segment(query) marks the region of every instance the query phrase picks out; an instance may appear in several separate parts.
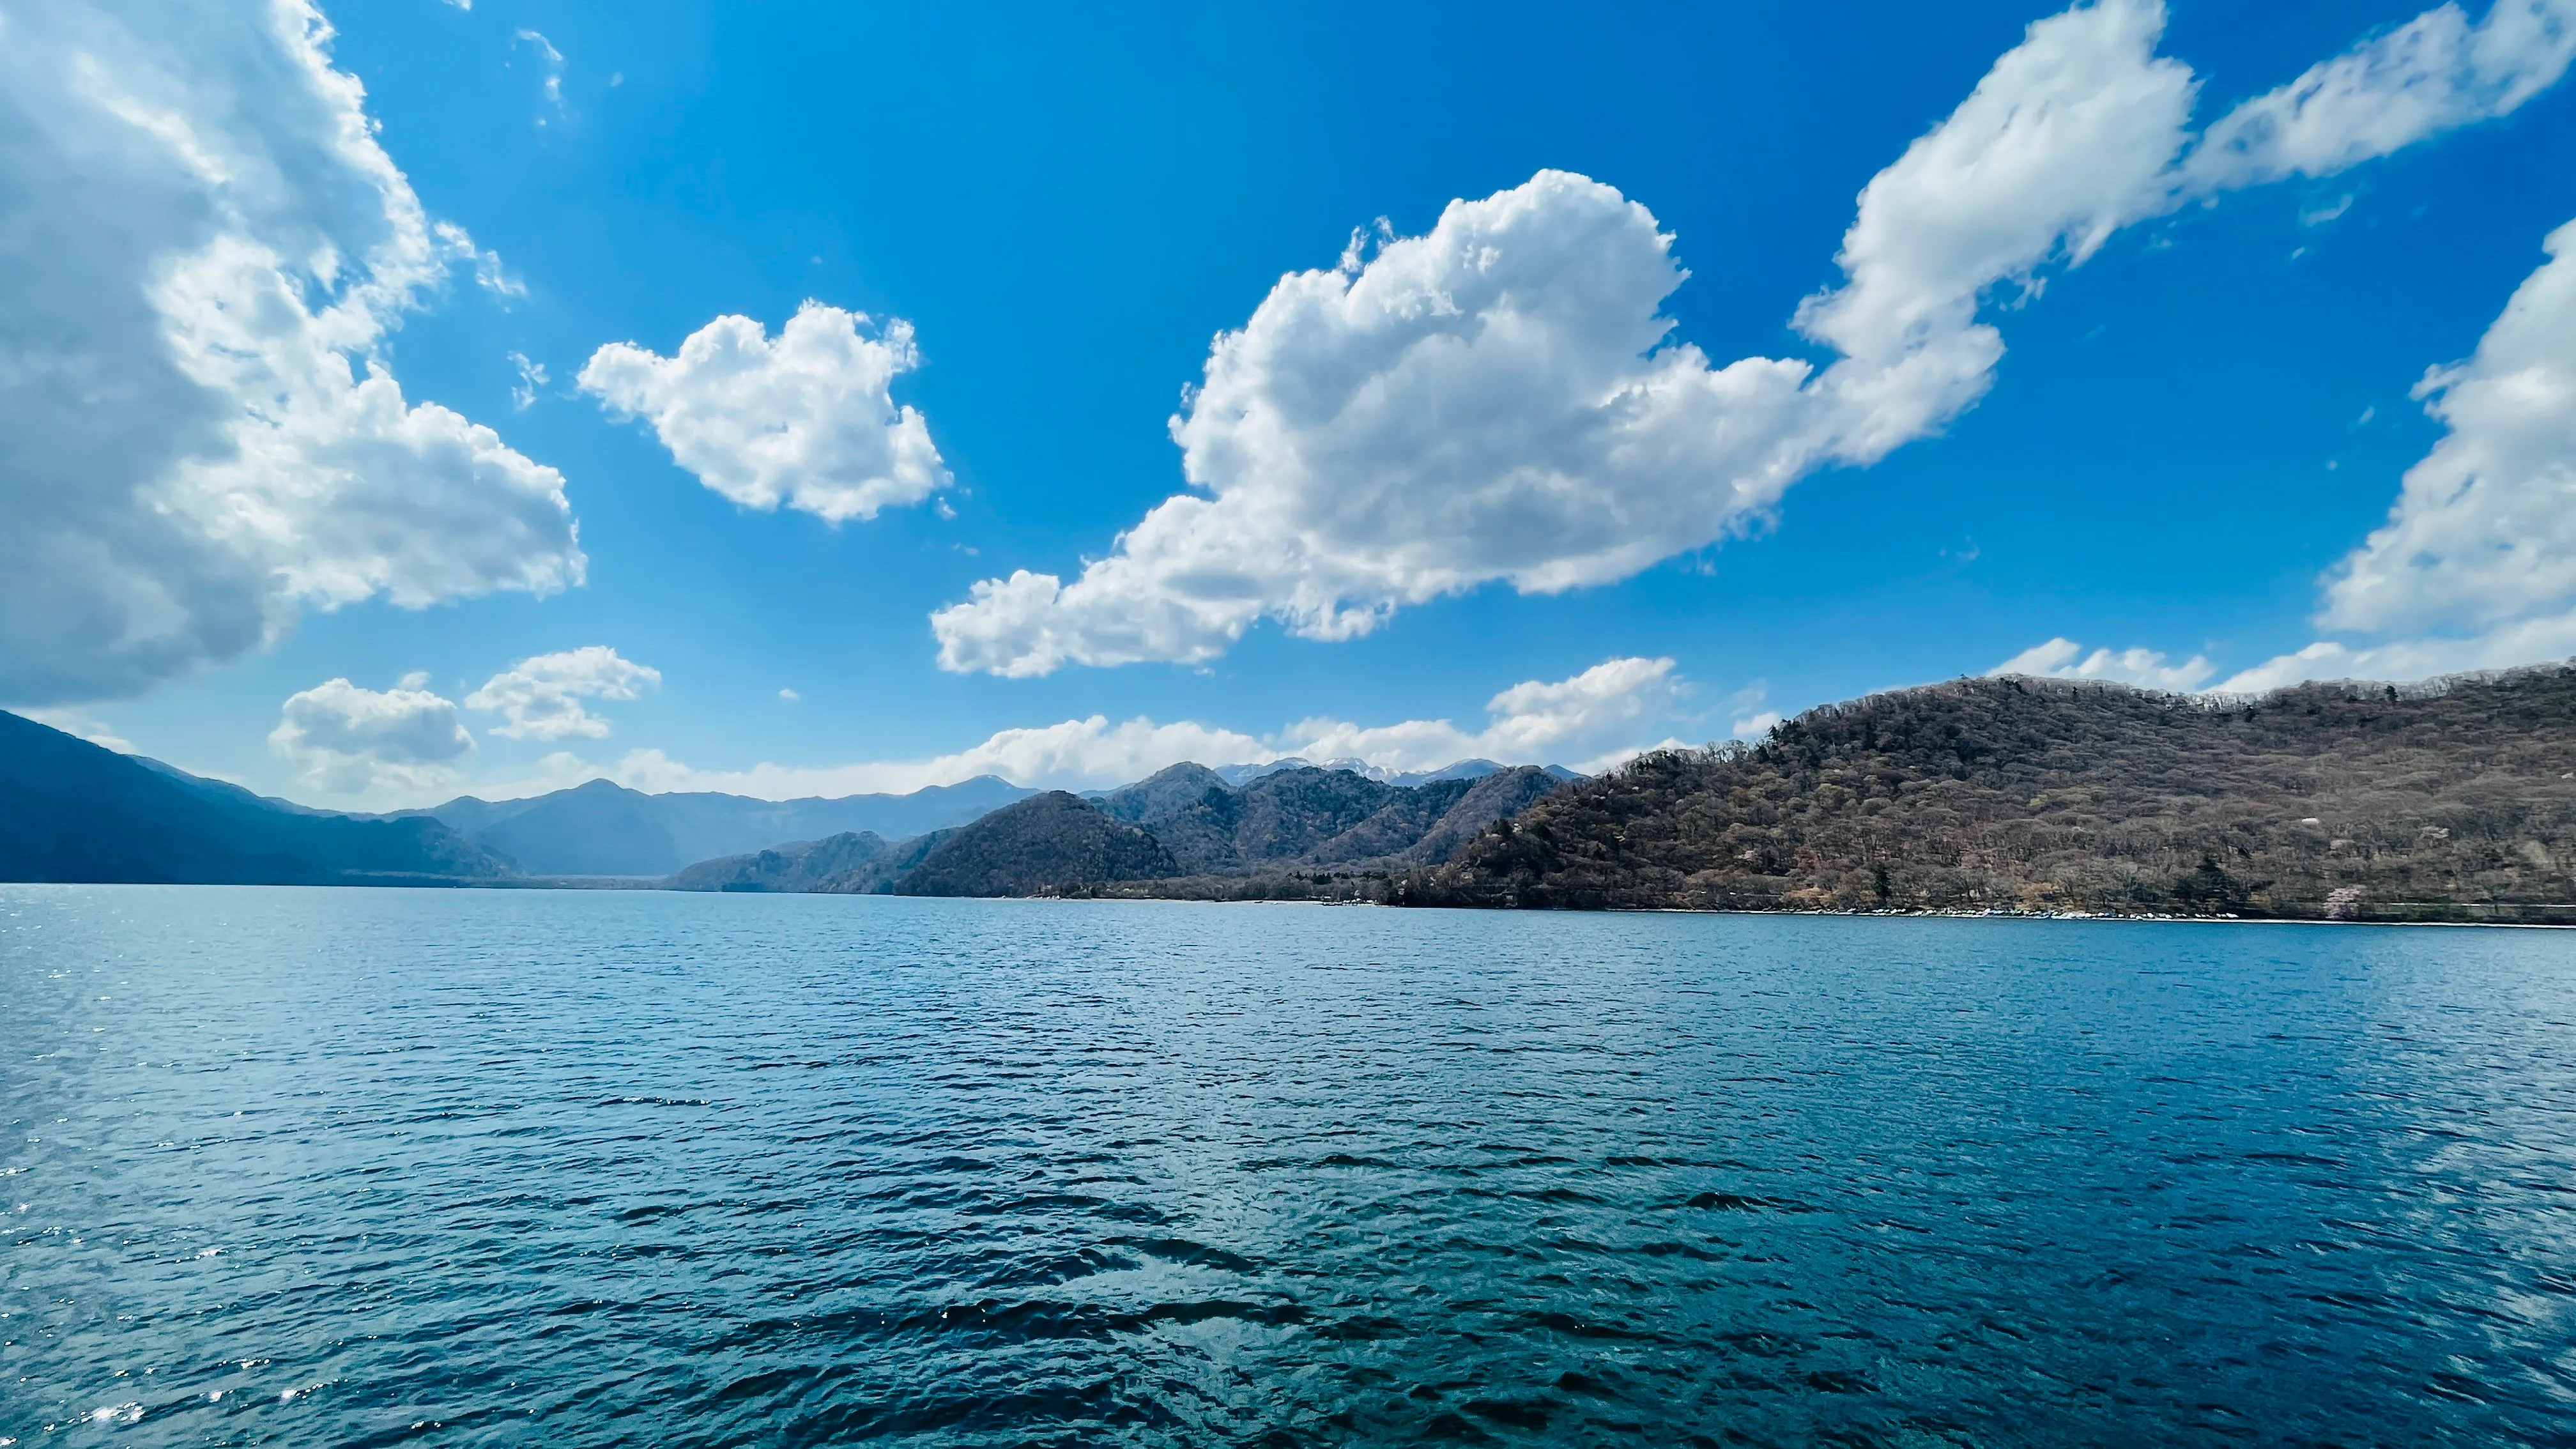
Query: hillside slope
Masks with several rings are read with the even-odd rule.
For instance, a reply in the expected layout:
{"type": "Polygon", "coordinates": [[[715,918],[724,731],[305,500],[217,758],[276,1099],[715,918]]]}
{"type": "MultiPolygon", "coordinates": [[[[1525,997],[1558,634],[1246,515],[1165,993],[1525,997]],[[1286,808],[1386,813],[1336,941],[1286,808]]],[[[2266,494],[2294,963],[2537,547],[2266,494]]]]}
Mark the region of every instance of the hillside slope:
{"type": "Polygon", "coordinates": [[[838,834],[818,841],[788,843],[775,848],[699,862],[671,875],[661,884],[668,889],[690,891],[763,892],[812,892],[825,890],[832,881],[875,864],[889,852],[889,843],[870,831],[838,834]]]}
{"type": "Polygon", "coordinates": [[[35,882],[137,882],[258,884],[318,884],[425,878],[489,879],[512,874],[512,864],[433,820],[363,818],[308,810],[122,755],[12,714],[0,713],[0,880],[35,882]]]}
{"type": "Polygon", "coordinates": [[[1424,831],[1420,837],[1395,858],[1408,865],[1438,864],[1452,859],[1466,845],[1498,821],[1514,818],[1563,787],[1571,773],[1548,768],[1516,767],[1483,775],[1424,831]]]}
{"type": "Polygon", "coordinates": [[[1021,801],[956,830],[892,886],[896,894],[939,896],[1018,896],[1050,893],[1100,882],[1146,879],[1174,874],[1172,858],[1154,837],[1070,793],[1055,790],[1021,801]]]}
{"type": "Polygon", "coordinates": [[[1182,763],[1132,785],[1084,799],[1059,792],[1022,802],[959,827],[888,845],[870,836],[842,836],[698,863],[667,878],[668,888],[708,890],[804,890],[845,893],[1016,895],[1096,891],[1113,885],[1119,895],[1232,895],[1242,883],[1296,881],[1301,897],[1320,884],[1341,883],[1329,894],[1356,895],[1360,878],[1442,861],[1486,826],[1560,787],[1554,775],[1534,767],[1462,773],[1419,787],[1388,786],[1345,771],[1293,766],[1230,788],[1217,771],[1182,763]]]}
{"type": "Polygon", "coordinates": [[[1396,881],[1389,898],[1418,904],[1846,909],[1964,907],[2371,918],[2534,916],[2576,899],[2576,669],[2553,667],[2411,687],[2350,683],[2297,686],[2253,701],[2221,701],[2060,680],[1969,679],[1824,707],[1785,723],[1759,746],[1661,753],[1550,797],[1474,841],[1447,866],[1396,881]]]}
{"type": "Polygon", "coordinates": [[[1182,874],[1205,876],[1249,875],[1326,867],[1384,869],[1435,863],[1486,826],[1556,789],[1559,782],[1539,768],[1522,767],[1407,786],[1386,785],[1343,770],[1301,767],[1262,776],[1237,789],[1211,788],[1187,803],[1142,817],[1140,822],[1170,850],[1182,874]]]}

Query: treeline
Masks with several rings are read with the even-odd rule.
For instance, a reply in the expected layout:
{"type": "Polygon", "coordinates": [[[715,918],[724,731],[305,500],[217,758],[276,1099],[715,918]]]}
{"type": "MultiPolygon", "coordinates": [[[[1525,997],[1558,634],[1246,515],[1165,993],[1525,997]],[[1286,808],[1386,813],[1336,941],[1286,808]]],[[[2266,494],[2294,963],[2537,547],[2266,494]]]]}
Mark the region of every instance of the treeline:
{"type": "Polygon", "coordinates": [[[1391,875],[1376,892],[1389,903],[1554,908],[1708,908],[1806,910],[1991,909],[2317,918],[2576,919],[2576,669],[2556,666],[2412,686],[2311,683],[2249,701],[2158,694],[2118,685],[2024,678],[1968,679],[1818,708],[1780,726],[1763,743],[1657,753],[1557,793],[1490,827],[1441,866],[1391,875]]]}

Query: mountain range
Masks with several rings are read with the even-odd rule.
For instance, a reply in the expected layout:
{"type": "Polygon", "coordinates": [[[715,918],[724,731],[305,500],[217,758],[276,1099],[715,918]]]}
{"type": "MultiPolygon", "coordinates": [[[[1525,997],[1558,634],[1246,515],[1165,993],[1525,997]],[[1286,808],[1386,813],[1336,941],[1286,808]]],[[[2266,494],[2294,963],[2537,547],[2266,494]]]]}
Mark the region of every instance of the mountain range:
{"type": "MultiPolygon", "coordinates": [[[[380,817],[314,809],[103,748],[33,721],[0,711],[0,879],[21,881],[533,884],[585,878],[692,889],[891,890],[963,827],[1040,793],[990,775],[910,793],[774,801],[710,792],[647,794],[603,780],[520,800],[466,798],[380,817]]],[[[1338,782],[1300,830],[1334,818],[1351,827],[1390,801],[1446,802],[1408,835],[1392,815],[1359,840],[1390,860],[1441,830],[1440,815],[1492,778],[1554,777],[1475,760],[1389,782],[1294,761],[1216,769],[1184,765],[1120,790],[1062,797],[1083,812],[1130,824],[1171,810],[1196,809],[1185,852],[1190,871],[1238,874],[1289,857],[1267,836],[1230,846],[1204,817],[1232,809],[1239,794],[1259,821],[1278,816],[1280,803],[1314,794],[1316,778],[1338,782]]],[[[918,884],[969,882],[1000,892],[1025,877],[1048,887],[1145,868],[1113,849],[1030,870],[966,864],[1002,847],[996,831],[973,835],[918,884]]],[[[1039,849],[1057,836],[1035,824],[1081,820],[1059,801],[996,828],[1029,836],[1019,848],[1039,849]]],[[[1461,816],[1403,863],[1437,863],[1468,817],[1461,816]]]]}
{"type": "Polygon", "coordinates": [[[660,878],[696,861],[843,833],[866,832],[897,839],[963,823],[1036,792],[988,775],[902,795],[875,794],[775,801],[711,792],[647,794],[601,780],[527,799],[492,802],[469,796],[405,815],[432,817],[535,876],[660,878]]]}
{"type": "MultiPolygon", "coordinates": [[[[405,814],[432,817],[536,877],[660,878],[695,863],[844,834],[869,834],[897,842],[966,823],[1039,792],[989,775],[902,795],[874,794],[775,801],[711,792],[647,794],[601,780],[531,798],[492,802],[469,796],[405,814]]],[[[1396,788],[1479,778],[1505,768],[1490,761],[1469,759],[1434,772],[1370,778],[1396,788]]],[[[1295,760],[1204,771],[1211,782],[1238,786],[1281,772],[1311,767],[1360,775],[1347,761],[1319,767],[1295,760]]],[[[1548,767],[1558,779],[1577,778],[1560,767],[1548,767]]],[[[1093,791],[1085,797],[1099,800],[1114,792],[1093,791]]]]}
{"type": "Polygon", "coordinates": [[[1211,894],[1209,882],[1302,874],[1349,880],[1440,864],[1487,827],[1561,787],[1557,776],[1535,767],[1480,769],[1415,785],[1388,784],[1345,770],[1305,765],[1253,774],[1237,785],[1218,770],[1184,762],[1124,788],[1087,797],[1050,791],[991,812],[968,824],[897,843],[872,833],[852,833],[699,863],[665,882],[676,889],[942,895],[1076,894],[1123,882],[1198,882],[1173,893],[1211,894]]]}
{"type": "Polygon", "coordinates": [[[1182,763],[1115,791],[1037,793],[989,777],[904,795],[771,802],[714,794],[646,795],[602,781],[520,802],[465,799],[389,818],[320,812],[100,748],[19,717],[0,714],[0,878],[24,880],[509,884],[601,874],[679,890],[1348,899],[1419,905],[1814,910],[1944,909],[2368,919],[2576,920],[2576,666],[2551,666],[2411,684],[2309,683],[2250,699],[2164,694],[2109,683],[2018,677],[1964,679],[1820,707],[1781,724],[1759,743],[1654,752],[1592,779],[1480,761],[1395,780],[1305,763],[1219,768],[1182,763]]]}

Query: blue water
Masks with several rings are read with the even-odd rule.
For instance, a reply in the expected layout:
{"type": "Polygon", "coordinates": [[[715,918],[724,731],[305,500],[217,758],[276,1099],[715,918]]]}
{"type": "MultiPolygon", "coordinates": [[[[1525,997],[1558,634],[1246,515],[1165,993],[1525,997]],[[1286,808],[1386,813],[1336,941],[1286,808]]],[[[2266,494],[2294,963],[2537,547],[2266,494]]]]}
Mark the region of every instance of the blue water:
{"type": "Polygon", "coordinates": [[[1532,916],[1339,908],[520,892],[0,886],[0,1444],[1329,1444],[1452,1440],[1566,1444],[2576,1444],[2576,934],[2525,931],[1673,916],[1532,916]]]}

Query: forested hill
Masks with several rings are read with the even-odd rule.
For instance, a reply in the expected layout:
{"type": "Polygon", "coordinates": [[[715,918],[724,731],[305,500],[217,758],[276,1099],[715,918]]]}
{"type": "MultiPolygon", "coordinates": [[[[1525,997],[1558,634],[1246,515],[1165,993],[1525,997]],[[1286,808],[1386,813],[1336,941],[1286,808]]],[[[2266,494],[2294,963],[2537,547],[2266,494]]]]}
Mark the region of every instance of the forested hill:
{"type": "Polygon", "coordinates": [[[2298,686],[2250,701],[2162,695],[2116,685],[2019,678],[1961,680],[1819,708],[1783,724],[1760,745],[1659,753],[1551,796],[1472,841],[1446,865],[1390,882],[1392,899],[1418,904],[1809,909],[1995,908],[2318,918],[2576,920],[2576,865],[2576,668],[2556,666],[2407,686],[2341,683],[2298,686]]]}

